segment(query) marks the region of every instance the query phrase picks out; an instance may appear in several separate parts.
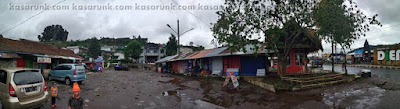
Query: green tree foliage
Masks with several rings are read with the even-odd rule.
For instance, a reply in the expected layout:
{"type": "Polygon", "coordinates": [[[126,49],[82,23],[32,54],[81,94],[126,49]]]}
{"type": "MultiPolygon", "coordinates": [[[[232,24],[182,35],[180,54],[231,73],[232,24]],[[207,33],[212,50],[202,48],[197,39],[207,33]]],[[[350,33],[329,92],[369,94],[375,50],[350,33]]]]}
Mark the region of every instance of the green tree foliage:
{"type": "Polygon", "coordinates": [[[100,42],[100,44],[105,45],[110,45],[123,46],[127,45],[132,39],[128,38],[119,38],[113,39],[115,38],[109,38],[103,37],[99,40],[100,42]]]}
{"type": "Polygon", "coordinates": [[[193,47],[193,51],[200,51],[206,49],[202,46],[200,45],[196,46],[198,47],[192,46],[193,47]]]}
{"type": "Polygon", "coordinates": [[[44,30],[44,32],[42,32],[42,35],[38,35],[38,37],[39,41],[43,42],[44,41],[66,41],[68,37],[68,33],[69,34],[67,30],[63,29],[64,28],[60,25],[50,25],[52,26],[47,26],[44,30]]]}
{"type": "Polygon", "coordinates": [[[129,58],[138,59],[143,50],[142,47],[143,46],[140,42],[136,40],[133,40],[127,44],[124,50],[125,58],[127,59],[129,58]]]}
{"type": "Polygon", "coordinates": [[[169,56],[175,55],[177,52],[177,41],[175,35],[171,34],[171,37],[170,35],[169,40],[166,45],[166,55],[169,56]]]}
{"type": "MultiPolygon", "coordinates": [[[[315,8],[313,12],[313,17],[316,22],[317,29],[316,33],[326,41],[332,44],[332,54],[336,44],[339,44],[343,50],[350,47],[354,41],[358,39],[362,36],[365,36],[365,32],[369,31],[369,26],[374,24],[381,25],[376,19],[377,15],[376,14],[370,18],[363,14],[363,12],[358,9],[356,3],[351,0],[321,0],[315,8]]],[[[334,66],[331,71],[334,72],[334,66]]],[[[334,64],[332,61],[332,66],[334,64]]]]}
{"type": "Polygon", "coordinates": [[[90,41],[88,49],[88,56],[94,59],[95,59],[99,56],[101,55],[101,49],[98,39],[95,37],[94,37],[90,39],[90,41]]]}
{"type": "Polygon", "coordinates": [[[217,13],[219,15],[219,19],[212,29],[215,39],[220,43],[227,43],[227,45],[232,51],[239,50],[244,52],[248,51],[243,47],[249,44],[254,45],[253,49],[258,49],[260,44],[265,44],[268,49],[277,50],[278,60],[282,69],[282,74],[286,74],[286,58],[289,54],[291,49],[297,41],[301,40],[299,36],[301,35],[305,35],[309,29],[313,27],[313,21],[311,18],[312,6],[313,8],[317,1],[307,0],[251,0],[253,1],[245,0],[225,0],[225,8],[217,13]]]}

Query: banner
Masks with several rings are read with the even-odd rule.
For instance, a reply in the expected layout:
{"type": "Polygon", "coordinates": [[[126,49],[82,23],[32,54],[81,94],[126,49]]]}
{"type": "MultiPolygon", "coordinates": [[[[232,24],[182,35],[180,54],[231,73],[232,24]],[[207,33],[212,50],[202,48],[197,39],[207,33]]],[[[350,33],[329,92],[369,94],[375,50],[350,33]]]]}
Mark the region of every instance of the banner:
{"type": "Polygon", "coordinates": [[[234,72],[230,72],[230,76],[233,84],[235,89],[236,88],[239,86],[239,83],[236,77],[234,72]]]}
{"type": "Polygon", "coordinates": [[[237,88],[239,85],[239,81],[238,83],[237,77],[236,77],[234,72],[231,72],[227,73],[225,80],[222,87],[224,87],[228,85],[229,84],[229,80],[233,80],[232,81],[234,88],[237,88]]]}

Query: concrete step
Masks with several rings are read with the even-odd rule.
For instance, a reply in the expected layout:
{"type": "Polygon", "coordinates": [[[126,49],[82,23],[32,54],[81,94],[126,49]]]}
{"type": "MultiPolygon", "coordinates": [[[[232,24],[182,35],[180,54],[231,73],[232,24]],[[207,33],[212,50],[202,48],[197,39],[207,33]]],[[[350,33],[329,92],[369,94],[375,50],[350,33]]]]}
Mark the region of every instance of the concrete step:
{"type": "Polygon", "coordinates": [[[337,80],[341,80],[343,76],[342,75],[338,75],[336,76],[325,78],[314,79],[312,80],[302,81],[298,82],[303,85],[308,84],[318,83],[325,82],[333,81],[337,80]]]}
{"type": "Polygon", "coordinates": [[[306,89],[316,88],[325,86],[330,85],[341,83],[346,82],[346,80],[345,80],[340,79],[340,80],[330,81],[314,84],[303,85],[301,86],[301,90],[306,89]]]}
{"type": "Polygon", "coordinates": [[[341,76],[343,75],[338,73],[333,73],[331,74],[327,74],[319,76],[303,77],[281,77],[282,80],[292,81],[296,82],[294,81],[305,81],[317,79],[323,78],[327,78],[341,76]]]}

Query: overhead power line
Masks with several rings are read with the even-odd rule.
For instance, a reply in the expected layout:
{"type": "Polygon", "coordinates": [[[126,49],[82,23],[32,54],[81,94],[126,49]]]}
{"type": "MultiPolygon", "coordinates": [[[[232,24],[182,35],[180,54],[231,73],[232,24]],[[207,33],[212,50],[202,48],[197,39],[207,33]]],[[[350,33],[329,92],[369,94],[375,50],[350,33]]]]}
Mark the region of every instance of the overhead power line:
{"type": "MultiPolygon", "coordinates": [[[[41,14],[46,11],[46,9],[32,16],[18,24],[11,28],[2,32],[2,34],[3,34],[14,29],[19,26],[25,23],[31,19],[41,14]]],[[[60,1],[57,3],[51,6],[55,6],[61,3],[66,1],[67,0],[63,0],[61,1],[60,1]]]]}
{"type": "MultiPolygon", "coordinates": [[[[209,24],[204,21],[197,16],[191,12],[187,10],[184,10],[193,16],[200,21],[209,27],[213,26],[209,24]]],[[[179,5],[179,3],[175,2],[177,1],[171,0],[173,2],[177,5],[179,5]]]]}

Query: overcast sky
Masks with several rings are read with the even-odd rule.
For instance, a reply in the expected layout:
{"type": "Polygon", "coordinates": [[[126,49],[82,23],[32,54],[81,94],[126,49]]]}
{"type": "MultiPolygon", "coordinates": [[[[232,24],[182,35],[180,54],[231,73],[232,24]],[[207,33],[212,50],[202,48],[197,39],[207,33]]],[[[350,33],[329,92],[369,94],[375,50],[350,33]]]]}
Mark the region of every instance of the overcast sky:
{"type": "MultiPolygon", "coordinates": [[[[170,34],[174,32],[165,25],[169,24],[176,30],[176,20],[180,19],[180,28],[181,32],[195,27],[195,29],[181,36],[181,44],[187,45],[192,41],[196,45],[201,45],[210,48],[214,47],[210,43],[213,38],[212,34],[210,30],[211,26],[210,23],[215,23],[218,17],[215,13],[218,9],[215,7],[223,4],[223,0],[140,0],[112,0],[108,1],[102,0],[94,0],[92,1],[81,0],[0,0],[0,32],[5,37],[14,39],[25,38],[23,39],[38,40],[37,35],[41,34],[46,26],[54,24],[62,25],[69,33],[68,40],[81,40],[93,37],[129,37],[141,35],[143,37],[149,38],[149,42],[162,43],[166,43],[170,34]],[[50,6],[54,5],[68,7],[68,9],[54,10],[54,9],[45,11],[32,9],[25,9],[23,10],[17,9],[17,6],[50,6]],[[192,9],[187,11],[178,9],[161,9],[161,7],[155,8],[154,6],[171,6],[171,4],[175,6],[179,4],[188,8],[195,6],[196,9],[192,9]],[[99,10],[85,10],[79,9],[85,6],[96,6],[101,6],[112,7],[99,10]],[[125,6],[124,10],[116,10],[116,6],[125,6]],[[143,6],[153,6],[154,9],[144,9],[143,6]],[[211,7],[214,9],[205,9],[205,7],[211,7]],[[131,5],[131,9],[127,8],[131,5]]],[[[366,36],[358,40],[350,48],[357,48],[363,46],[364,41],[367,39],[371,45],[380,44],[389,44],[400,43],[400,10],[400,0],[358,0],[357,2],[360,9],[368,15],[379,14],[378,19],[384,26],[380,27],[373,26],[366,36]]],[[[330,44],[323,43],[325,52],[330,52],[330,44]]]]}

